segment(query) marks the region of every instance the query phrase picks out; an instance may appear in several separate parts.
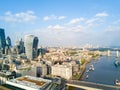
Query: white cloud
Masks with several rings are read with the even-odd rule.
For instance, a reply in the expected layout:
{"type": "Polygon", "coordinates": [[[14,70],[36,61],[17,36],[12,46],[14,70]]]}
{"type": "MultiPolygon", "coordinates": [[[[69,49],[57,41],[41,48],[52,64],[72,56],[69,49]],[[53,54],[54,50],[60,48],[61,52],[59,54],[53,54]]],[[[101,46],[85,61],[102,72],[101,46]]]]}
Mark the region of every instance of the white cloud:
{"type": "Polygon", "coordinates": [[[43,19],[44,21],[53,20],[57,19],[57,16],[53,15],[49,16],[45,16],[43,19]]]}
{"type": "Polygon", "coordinates": [[[9,11],[7,11],[4,16],[3,15],[1,19],[6,21],[7,22],[12,22],[17,23],[15,22],[19,23],[28,22],[32,22],[37,19],[37,17],[34,13],[33,11],[29,11],[17,13],[14,14],[9,11]]]}
{"type": "Polygon", "coordinates": [[[52,29],[53,27],[54,26],[50,25],[49,24],[48,29],[52,29]]]}
{"type": "Polygon", "coordinates": [[[58,19],[61,20],[66,18],[66,16],[59,16],[58,19]]]}
{"type": "Polygon", "coordinates": [[[92,27],[94,27],[102,25],[104,22],[105,24],[105,19],[104,18],[94,17],[92,18],[85,21],[87,22],[85,22],[89,28],[92,27]]]}
{"type": "Polygon", "coordinates": [[[71,20],[68,24],[76,24],[80,22],[86,20],[83,18],[75,18],[71,20]]]}
{"type": "Polygon", "coordinates": [[[50,16],[46,16],[42,19],[45,21],[52,20],[61,20],[66,18],[66,16],[61,16],[51,15],[50,16]]]}
{"type": "Polygon", "coordinates": [[[50,25],[49,24],[48,29],[53,30],[61,30],[65,28],[66,27],[64,27],[60,25],[56,25],[54,26],[50,25]]]}
{"type": "Polygon", "coordinates": [[[91,24],[98,20],[98,18],[91,18],[93,19],[89,19],[85,22],[88,24],[91,24]]]}
{"type": "Polygon", "coordinates": [[[59,25],[55,25],[53,28],[58,30],[59,29],[64,29],[64,27],[59,25]]]}
{"type": "Polygon", "coordinates": [[[44,19],[44,21],[46,21],[50,19],[48,16],[46,16],[42,19],[44,19]]]}
{"type": "Polygon", "coordinates": [[[85,23],[86,23],[88,28],[93,28],[97,26],[99,26],[105,22],[105,18],[102,18],[108,16],[108,14],[106,13],[98,13],[91,18],[86,20],[85,23]]]}
{"type": "Polygon", "coordinates": [[[99,17],[104,17],[108,16],[108,14],[104,12],[100,13],[98,13],[94,16],[99,17]]]}

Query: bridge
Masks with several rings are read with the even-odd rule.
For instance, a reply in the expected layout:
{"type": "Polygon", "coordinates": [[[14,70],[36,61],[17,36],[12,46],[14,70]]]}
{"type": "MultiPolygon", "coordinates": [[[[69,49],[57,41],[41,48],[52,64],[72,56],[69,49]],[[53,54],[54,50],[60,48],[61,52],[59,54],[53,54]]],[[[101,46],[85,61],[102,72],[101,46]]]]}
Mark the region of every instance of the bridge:
{"type": "MultiPolygon", "coordinates": [[[[116,58],[120,57],[119,56],[119,52],[120,51],[116,50],[116,58]]],[[[107,56],[110,56],[111,55],[111,51],[109,49],[107,52],[107,56]]]]}
{"type": "Polygon", "coordinates": [[[119,86],[115,86],[102,84],[90,82],[82,81],[72,80],[70,80],[66,82],[66,85],[74,87],[79,88],[82,90],[120,90],[120,87],[119,86]]]}

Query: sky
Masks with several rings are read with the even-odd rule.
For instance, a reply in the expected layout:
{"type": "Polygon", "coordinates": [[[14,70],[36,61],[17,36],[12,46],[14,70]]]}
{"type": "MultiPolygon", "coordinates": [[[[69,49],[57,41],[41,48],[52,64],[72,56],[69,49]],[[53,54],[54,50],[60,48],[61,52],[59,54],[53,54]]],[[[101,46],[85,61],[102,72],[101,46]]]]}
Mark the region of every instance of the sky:
{"type": "Polygon", "coordinates": [[[11,1],[5,0],[1,0],[0,3],[0,28],[4,28],[5,30],[6,37],[10,35],[12,42],[13,46],[17,40],[21,38],[24,40],[25,35],[27,35],[31,34],[37,36],[39,39],[39,45],[42,46],[80,46],[88,44],[92,44],[94,46],[120,46],[120,0],[9,0],[11,1]]]}

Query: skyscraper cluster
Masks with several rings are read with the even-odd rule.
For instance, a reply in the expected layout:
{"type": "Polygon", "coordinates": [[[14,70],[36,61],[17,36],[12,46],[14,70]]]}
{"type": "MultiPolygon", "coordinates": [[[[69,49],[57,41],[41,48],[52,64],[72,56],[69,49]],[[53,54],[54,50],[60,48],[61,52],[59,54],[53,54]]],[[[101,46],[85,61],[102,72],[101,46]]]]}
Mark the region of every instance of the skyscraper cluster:
{"type": "Polygon", "coordinates": [[[11,46],[11,40],[9,36],[5,39],[5,34],[4,29],[1,29],[0,27],[0,50],[2,54],[8,53],[7,52],[7,51],[11,46]]]}
{"type": "Polygon", "coordinates": [[[26,35],[25,38],[25,42],[21,39],[20,39],[16,42],[15,46],[12,46],[10,37],[8,35],[6,39],[5,37],[5,33],[3,28],[2,30],[0,27],[0,48],[1,54],[7,54],[5,55],[12,54],[20,54],[25,53],[25,54],[29,60],[33,60],[33,59],[37,58],[38,54],[38,42],[39,40],[37,39],[39,38],[33,35],[26,35]]]}

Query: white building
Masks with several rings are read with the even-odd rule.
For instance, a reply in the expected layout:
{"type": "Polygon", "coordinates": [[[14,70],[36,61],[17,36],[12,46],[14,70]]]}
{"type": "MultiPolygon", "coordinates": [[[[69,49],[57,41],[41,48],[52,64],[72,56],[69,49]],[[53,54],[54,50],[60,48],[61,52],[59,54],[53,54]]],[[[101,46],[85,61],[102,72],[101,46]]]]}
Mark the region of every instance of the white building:
{"type": "Polygon", "coordinates": [[[52,75],[58,76],[62,77],[66,79],[71,79],[72,77],[72,67],[68,65],[61,65],[57,64],[53,66],[52,67],[52,75]]]}
{"type": "Polygon", "coordinates": [[[52,83],[52,81],[51,80],[40,78],[29,76],[23,76],[25,77],[15,78],[17,79],[12,79],[8,81],[6,81],[6,84],[17,87],[22,89],[29,90],[46,90],[44,89],[52,83]]]}

